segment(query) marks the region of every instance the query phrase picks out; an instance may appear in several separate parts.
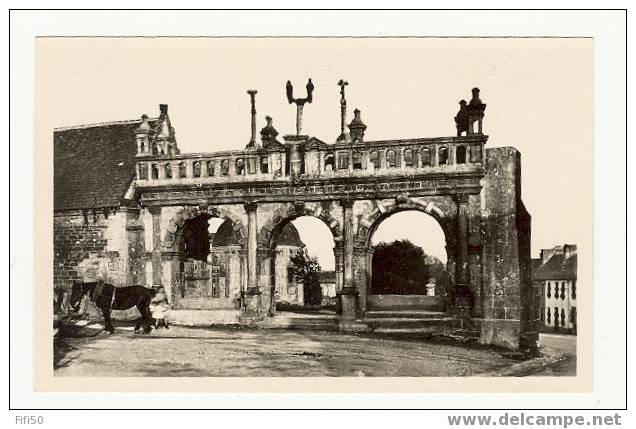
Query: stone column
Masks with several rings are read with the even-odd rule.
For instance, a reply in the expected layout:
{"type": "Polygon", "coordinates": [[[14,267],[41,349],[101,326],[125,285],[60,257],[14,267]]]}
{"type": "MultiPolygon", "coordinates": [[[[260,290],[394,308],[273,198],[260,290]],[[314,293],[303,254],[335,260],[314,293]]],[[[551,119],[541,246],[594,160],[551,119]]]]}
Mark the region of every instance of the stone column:
{"type": "Polygon", "coordinates": [[[354,238],[353,217],[353,205],[354,201],[349,199],[344,199],[340,201],[343,209],[343,240],[344,284],[341,292],[342,308],[342,317],[345,319],[355,319],[356,315],[356,302],[355,289],[353,283],[353,242],[354,238]]]}
{"type": "Polygon", "coordinates": [[[260,315],[261,311],[261,292],[258,286],[257,271],[257,203],[253,202],[249,202],[243,205],[248,215],[247,266],[247,284],[245,300],[245,310],[247,315],[260,315]]]}
{"type": "Polygon", "coordinates": [[[353,172],[353,152],[352,148],[349,148],[347,152],[348,160],[348,170],[349,172],[353,172]]]}
{"type": "Polygon", "coordinates": [[[468,218],[467,214],[468,194],[456,194],[455,199],[457,206],[456,218],[457,220],[456,245],[456,286],[454,307],[455,307],[456,316],[463,320],[471,318],[472,305],[471,292],[469,283],[468,264],[468,218]]]}
{"type": "Polygon", "coordinates": [[[207,160],[200,160],[200,177],[208,177],[208,165],[207,160]]]}
{"type": "Polygon", "coordinates": [[[162,285],[162,256],[161,252],[162,248],[161,237],[161,216],[162,206],[150,206],[149,210],[152,216],[152,265],[153,269],[152,282],[153,287],[162,285]]]}
{"type": "Polygon", "coordinates": [[[324,151],[319,151],[319,173],[320,173],[324,172],[325,166],[325,155],[324,151]]]}

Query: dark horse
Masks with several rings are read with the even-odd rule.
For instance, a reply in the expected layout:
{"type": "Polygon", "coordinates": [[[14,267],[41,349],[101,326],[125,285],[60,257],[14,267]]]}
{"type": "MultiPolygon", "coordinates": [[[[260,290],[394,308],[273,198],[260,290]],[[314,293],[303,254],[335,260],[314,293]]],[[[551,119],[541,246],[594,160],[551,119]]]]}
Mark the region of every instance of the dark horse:
{"type": "Polygon", "coordinates": [[[74,312],[78,312],[82,298],[87,294],[91,300],[101,311],[104,317],[105,330],[111,333],[115,332],[111,320],[111,310],[126,310],[136,306],[141,315],[135,327],[137,333],[143,324],[144,333],[148,333],[151,331],[152,319],[149,307],[150,303],[156,292],[152,289],[141,286],[131,286],[118,288],[110,284],[99,281],[86,283],[78,282],[73,282],[69,301],[69,305],[74,312]]]}

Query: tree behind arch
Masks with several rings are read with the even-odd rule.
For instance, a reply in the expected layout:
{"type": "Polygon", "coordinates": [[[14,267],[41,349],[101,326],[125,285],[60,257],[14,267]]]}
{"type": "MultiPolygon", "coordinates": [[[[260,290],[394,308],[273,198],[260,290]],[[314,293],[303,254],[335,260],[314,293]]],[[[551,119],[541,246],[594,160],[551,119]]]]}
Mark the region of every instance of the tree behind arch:
{"type": "Polygon", "coordinates": [[[432,258],[426,255],[422,248],[413,244],[408,240],[397,240],[390,243],[381,242],[374,247],[372,267],[372,281],[371,294],[398,294],[402,295],[413,294],[426,294],[425,286],[430,277],[434,276],[440,282],[439,266],[433,271],[431,266],[432,258]]]}

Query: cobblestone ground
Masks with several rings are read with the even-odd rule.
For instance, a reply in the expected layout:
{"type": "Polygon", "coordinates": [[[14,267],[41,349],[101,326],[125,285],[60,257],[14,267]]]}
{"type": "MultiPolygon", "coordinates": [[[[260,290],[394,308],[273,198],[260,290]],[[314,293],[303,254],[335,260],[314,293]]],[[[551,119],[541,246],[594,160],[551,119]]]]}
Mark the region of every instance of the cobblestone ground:
{"type": "Polygon", "coordinates": [[[532,375],[535,376],[576,376],[576,367],[577,363],[576,348],[577,337],[573,335],[547,334],[542,333],[540,336],[540,352],[547,354],[554,354],[561,353],[566,355],[567,359],[555,366],[544,368],[532,375]]]}
{"type": "Polygon", "coordinates": [[[150,335],[135,335],[129,328],[119,327],[114,335],[100,334],[91,337],[65,338],[60,345],[55,372],[57,376],[317,376],[469,376],[505,368],[515,363],[493,351],[422,341],[404,341],[319,331],[199,329],[173,326],[168,330],[154,330],[150,335]]]}

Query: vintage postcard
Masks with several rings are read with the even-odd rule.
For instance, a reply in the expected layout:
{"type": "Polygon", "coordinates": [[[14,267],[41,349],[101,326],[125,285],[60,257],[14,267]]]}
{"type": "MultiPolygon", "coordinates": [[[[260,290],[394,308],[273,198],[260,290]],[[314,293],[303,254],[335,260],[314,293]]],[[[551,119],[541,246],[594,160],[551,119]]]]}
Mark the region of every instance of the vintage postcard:
{"type": "Polygon", "coordinates": [[[587,392],[591,390],[594,55],[592,38],[303,38],[41,37],[36,40],[36,208],[43,239],[36,249],[36,303],[47,314],[36,327],[36,389],[45,391],[422,392],[587,392]],[[254,384],[253,378],[267,377],[267,384],[254,384]]]}

